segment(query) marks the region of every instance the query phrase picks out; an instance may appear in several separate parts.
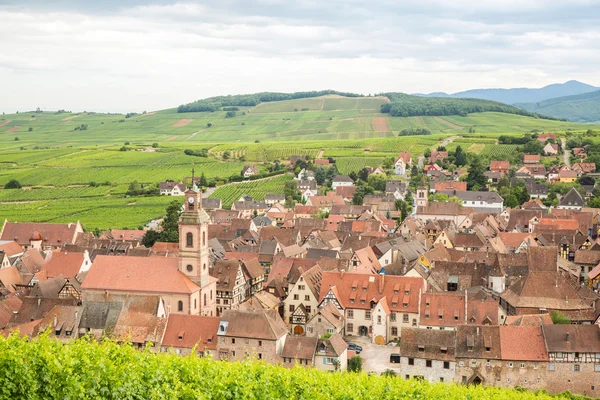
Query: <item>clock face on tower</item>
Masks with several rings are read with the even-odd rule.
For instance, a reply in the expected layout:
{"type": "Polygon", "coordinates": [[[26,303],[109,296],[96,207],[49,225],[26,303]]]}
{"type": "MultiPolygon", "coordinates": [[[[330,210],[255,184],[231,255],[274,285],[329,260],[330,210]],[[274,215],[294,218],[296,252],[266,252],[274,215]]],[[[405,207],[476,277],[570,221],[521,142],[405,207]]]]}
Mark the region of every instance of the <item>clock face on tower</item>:
{"type": "Polygon", "coordinates": [[[194,202],[194,198],[193,197],[190,197],[188,198],[188,202],[191,206],[194,202]]]}

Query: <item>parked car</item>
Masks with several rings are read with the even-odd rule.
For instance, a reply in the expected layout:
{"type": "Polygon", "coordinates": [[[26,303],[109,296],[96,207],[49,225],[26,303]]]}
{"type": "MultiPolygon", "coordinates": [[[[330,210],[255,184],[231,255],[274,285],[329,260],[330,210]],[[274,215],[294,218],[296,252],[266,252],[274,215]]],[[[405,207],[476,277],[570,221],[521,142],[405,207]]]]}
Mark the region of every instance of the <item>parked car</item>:
{"type": "Polygon", "coordinates": [[[360,354],[361,350],[362,352],[362,347],[354,343],[348,343],[348,349],[356,352],[356,354],[360,354]]]}
{"type": "Polygon", "coordinates": [[[400,363],[400,354],[391,354],[390,357],[390,363],[400,363]]]}

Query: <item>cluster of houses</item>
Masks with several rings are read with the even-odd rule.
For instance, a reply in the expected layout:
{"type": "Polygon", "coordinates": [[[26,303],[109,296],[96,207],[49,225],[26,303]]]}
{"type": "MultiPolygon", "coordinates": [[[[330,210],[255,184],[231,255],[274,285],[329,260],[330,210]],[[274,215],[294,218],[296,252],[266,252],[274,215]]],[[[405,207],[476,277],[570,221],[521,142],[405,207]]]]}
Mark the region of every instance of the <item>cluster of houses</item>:
{"type": "MultiPolygon", "coordinates": [[[[97,237],[83,230],[79,223],[57,224],[3,222],[0,233],[0,328],[6,334],[18,330],[20,335],[35,336],[47,330],[60,341],[71,340],[84,335],[107,336],[145,348],[188,355],[194,349],[198,354],[231,361],[253,358],[290,367],[296,365],[343,372],[354,353],[346,341],[358,340],[373,346],[397,342],[398,362],[387,366],[404,378],[420,378],[433,381],[565,391],[598,397],[600,377],[600,245],[598,241],[600,209],[587,208],[585,200],[575,189],[565,196],[557,208],[546,208],[536,196],[517,208],[506,208],[497,192],[470,191],[451,174],[430,171],[432,184],[422,182],[414,194],[414,212],[402,221],[394,203],[408,194],[405,180],[388,180],[384,193],[365,196],[362,206],[350,203],[357,188],[349,177],[336,176],[327,195],[309,194],[315,178],[310,171],[301,171],[296,178],[306,202],[286,209],[282,195],[268,195],[260,202],[244,195],[227,210],[193,190],[184,190],[178,243],[157,242],[151,249],[140,245],[145,231],[110,230],[97,237]],[[442,193],[462,200],[458,202],[429,201],[430,193],[442,193]]],[[[411,167],[410,154],[404,153],[395,160],[394,172],[404,176],[411,167]]],[[[501,162],[490,165],[490,172],[506,174],[510,166],[501,162]]],[[[431,152],[434,159],[447,156],[444,152],[431,152]]]]}

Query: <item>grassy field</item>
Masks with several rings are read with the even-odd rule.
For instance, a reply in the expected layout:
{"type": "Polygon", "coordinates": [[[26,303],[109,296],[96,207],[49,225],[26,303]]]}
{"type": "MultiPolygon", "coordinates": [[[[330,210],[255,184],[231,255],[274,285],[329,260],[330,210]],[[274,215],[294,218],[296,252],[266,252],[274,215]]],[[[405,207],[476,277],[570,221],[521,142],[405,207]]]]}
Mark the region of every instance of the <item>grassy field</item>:
{"type": "Polygon", "coordinates": [[[285,182],[292,180],[292,175],[288,174],[258,181],[253,181],[233,184],[219,188],[209,196],[212,198],[222,198],[222,206],[225,208],[230,208],[233,202],[237,201],[243,195],[247,195],[254,198],[256,200],[264,200],[265,194],[283,194],[285,182]]]}
{"type": "MultiPolygon", "coordinates": [[[[458,145],[471,152],[498,157],[515,151],[513,146],[495,145],[498,134],[517,135],[534,130],[558,132],[600,129],[600,125],[589,125],[539,119],[503,113],[479,113],[466,116],[422,117],[395,117],[378,112],[385,97],[349,98],[336,95],[259,104],[255,107],[241,107],[234,118],[226,118],[224,111],[210,112],[178,113],[173,109],[129,116],[117,114],[30,112],[0,116],[0,186],[15,178],[28,190],[0,190],[0,219],[43,221],[74,221],[78,219],[87,227],[136,227],[161,214],[169,199],[140,198],[133,201],[123,195],[132,181],[150,184],[168,179],[179,180],[191,174],[191,164],[195,163],[196,174],[204,173],[208,179],[221,182],[239,173],[244,165],[255,164],[264,172],[266,163],[278,160],[285,162],[293,155],[307,155],[313,157],[334,157],[341,174],[357,171],[366,166],[375,166],[402,151],[410,151],[417,157],[450,136],[460,136],[446,147],[452,152],[458,145]],[[432,135],[399,137],[398,132],[409,127],[428,128],[432,135]],[[208,150],[209,158],[184,155],[184,149],[208,150]],[[222,159],[227,151],[231,157],[228,161],[222,159]],[[103,186],[88,187],[92,182],[103,186]],[[124,145],[130,151],[119,151],[124,145]]],[[[243,192],[260,199],[267,192],[279,193],[283,188],[270,183],[280,178],[269,181],[240,185],[235,190],[227,188],[214,192],[228,205],[243,192]]]]}

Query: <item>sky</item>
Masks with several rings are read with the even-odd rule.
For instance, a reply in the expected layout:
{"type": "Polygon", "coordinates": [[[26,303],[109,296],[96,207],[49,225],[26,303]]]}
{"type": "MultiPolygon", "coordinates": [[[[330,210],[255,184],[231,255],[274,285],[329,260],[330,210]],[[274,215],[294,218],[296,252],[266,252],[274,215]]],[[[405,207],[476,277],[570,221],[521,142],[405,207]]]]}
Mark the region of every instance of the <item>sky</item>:
{"type": "Polygon", "coordinates": [[[595,0],[344,0],[210,0],[199,2],[116,0],[91,1],[57,0],[0,0],[0,111],[10,112],[36,109],[109,112],[138,112],[169,108],[202,98],[218,95],[274,91],[284,92],[330,89],[367,94],[393,91],[411,93],[454,92],[475,88],[540,87],[573,79],[600,86],[600,8],[595,0]]]}

